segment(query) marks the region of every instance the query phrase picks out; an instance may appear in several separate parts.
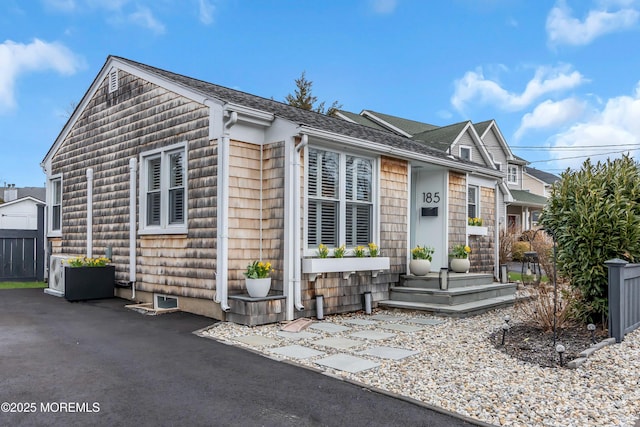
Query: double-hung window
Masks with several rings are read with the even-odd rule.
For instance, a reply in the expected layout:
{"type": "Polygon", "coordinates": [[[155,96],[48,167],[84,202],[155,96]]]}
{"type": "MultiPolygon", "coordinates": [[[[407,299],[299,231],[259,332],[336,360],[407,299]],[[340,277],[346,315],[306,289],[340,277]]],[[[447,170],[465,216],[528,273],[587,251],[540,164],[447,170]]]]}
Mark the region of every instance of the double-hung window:
{"type": "Polygon", "coordinates": [[[60,176],[52,178],[49,182],[50,199],[49,212],[49,232],[55,234],[59,234],[61,231],[62,209],[62,178],[60,176]]]}
{"type": "Polygon", "coordinates": [[[468,202],[468,218],[474,218],[479,217],[479,187],[471,185],[469,185],[467,190],[468,202]]]}
{"type": "Polygon", "coordinates": [[[373,240],[374,226],[374,159],[315,148],[309,148],[307,159],[307,244],[310,249],[322,244],[333,248],[345,243],[347,247],[366,245],[373,240]]]}
{"type": "Polygon", "coordinates": [[[184,144],[180,144],[142,154],[142,166],[141,177],[143,193],[142,202],[142,214],[143,225],[142,230],[146,232],[171,233],[186,233],[186,149],[184,144]]]}
{"type": "Polygon", "coordinates": [[[508,170],[507,179],[508,183],[513,184],[518,184],[518,170],[517,166],[508,166],[508,170]]]}

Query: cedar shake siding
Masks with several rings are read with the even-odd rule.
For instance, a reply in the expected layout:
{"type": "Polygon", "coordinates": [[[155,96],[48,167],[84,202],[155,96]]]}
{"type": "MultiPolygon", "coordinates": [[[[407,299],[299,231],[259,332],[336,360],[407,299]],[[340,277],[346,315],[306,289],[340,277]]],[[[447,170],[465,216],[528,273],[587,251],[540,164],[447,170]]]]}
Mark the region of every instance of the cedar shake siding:
{"type": "Polygon", "coordinates": [[[470,257],[471,265],[470,272],[481,273],[489,273],[493,274],[493,269],[495,261],[495,249],[494,242],[496,218],[495,213],[495,189],[484,187],[480,187],[480,193],[481,201],[480,206],[483,225],[488,228],[488,232],[486,236],[469,236],[469,245],[473,251],[470,257]]]}
{"type": "Polygon", "coordinates": [[[271,263],[275,272],[271,274],[272,280],[271,291],[281,294],[283,290],[282,271],[284,228],[284,142],[264,146],[232,141],[230,150],[229,205],[229,294],[241,294],[246,293],[244,272],[248,264],[254,260],[262,260],[271,263]]]}
{"type": "Polygon", "coordinates": [[[466,240],[466,230],[468,218],[467,215],[467,199],[466,178],[464,174],[453,172],[449,172],[449,186],[448,190],[449,200],[448,206],[449,212],[449,249],[458,244],[465,244],[466,240]]]}
{"type": "MultiPolygon", "coordinates": [[[[215,162],[214,149],[208,141],[208,108],[120,70],[119,75],[119,90],[108,94],[107,79],[103,82],[80,116],[52,159],[51,175],[63,174],[62,235],[60,246],[54,246],[54,251],[71,255],[86,254],[86,228],[87,168],[94,169],[93,240],[93,256],[104,255],[108,247],[112,248],[113,262],[116,266],[116,280],[128,282],[129,244],[129,158],[139,159],[139,153],[185,141],[187,153],[188,235],[147,235],[138,237],[137,258],[137,290],[212,299],[215,267],[215,162]]],[[[138,164],[138,186],[143,178],[138,164]]]]}

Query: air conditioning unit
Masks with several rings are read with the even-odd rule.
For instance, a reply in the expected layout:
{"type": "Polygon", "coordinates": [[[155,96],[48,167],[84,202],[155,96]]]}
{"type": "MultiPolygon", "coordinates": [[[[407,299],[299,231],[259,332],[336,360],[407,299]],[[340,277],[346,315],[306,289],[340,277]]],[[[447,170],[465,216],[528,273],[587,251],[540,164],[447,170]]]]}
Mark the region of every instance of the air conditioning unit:
{"type": "Polygon", "coordinates": [[[71,256],[59,255],[50,255],[50,261],[48,283],[49,287],[44,289],[45,293],[59,297],[63,297],[65,293],[65,288],[64,271],[65,261],[72,258],[71,256]]]}

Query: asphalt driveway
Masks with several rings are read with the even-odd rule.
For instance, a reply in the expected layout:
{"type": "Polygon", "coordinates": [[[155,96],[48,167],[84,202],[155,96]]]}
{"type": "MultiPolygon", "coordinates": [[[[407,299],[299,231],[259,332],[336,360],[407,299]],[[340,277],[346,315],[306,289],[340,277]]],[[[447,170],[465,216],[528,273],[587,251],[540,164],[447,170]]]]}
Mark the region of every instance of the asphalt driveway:
{"type": "Polygon", "coordinates": [[[125,308],[126,300],[114,299],[75,303],[44,294],[41,289],[0,290],[0,425],[24,426],[45,425],[84,426],[121,425],[198,426],[394,426],[447,426],[470,425],[459,419],[302,368],[269,359],[245,350],[200,337],[192,333],[215,322],[211,319],[184,313],[146,316],[125,308]]]}

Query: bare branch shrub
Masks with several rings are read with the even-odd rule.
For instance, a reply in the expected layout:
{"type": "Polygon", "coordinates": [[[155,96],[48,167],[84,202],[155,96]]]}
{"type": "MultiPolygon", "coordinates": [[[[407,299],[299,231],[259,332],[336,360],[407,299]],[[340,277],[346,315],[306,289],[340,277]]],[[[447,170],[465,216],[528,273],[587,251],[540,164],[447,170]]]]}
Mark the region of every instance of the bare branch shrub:
{"type": "MultiPolygon", "coordinates": [[[[540,286],[528,288],[531,299],[521,300],[516,304],[516,308],[532,325],[536,326],[545,331],[552,331],[554,323],[554,287],[550,285],[542,284],[540,286]]],[[[566,328],[575,324],[573,319],[574,315],[571,302],[576,296],[567,284],[558,284],[557,299],[557,321],[556,325],[558,329],[566,328]]]]}

